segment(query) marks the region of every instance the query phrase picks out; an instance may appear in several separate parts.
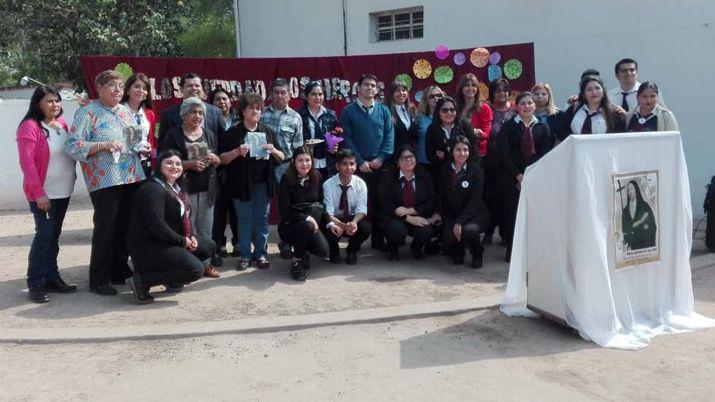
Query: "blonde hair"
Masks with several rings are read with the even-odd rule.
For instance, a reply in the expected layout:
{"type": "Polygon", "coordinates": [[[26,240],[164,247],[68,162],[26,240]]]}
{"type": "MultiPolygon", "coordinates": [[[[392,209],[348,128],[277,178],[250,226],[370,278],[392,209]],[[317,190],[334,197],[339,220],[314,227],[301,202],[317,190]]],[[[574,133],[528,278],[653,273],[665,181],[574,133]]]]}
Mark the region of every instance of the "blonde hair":
{"type": "Polygon", "coordinates": [[[437,85],[431,85],[427,87],[422,91],[422,96],[418,105],[417,110],[417,115],[427,116],[431,116],[429,109],[429,96],[432,91],[437,90],[445,97],[445,92],[437,85]]]}
{"type": "Polygon", "coordinates": [[[552,89],[548,83],[537,83],[530,89],[532,94],[537,90],[544,90],[548,95],[548,101],[545,108],[546,112],[549,116],[556,114],[559,110],[554,104],[553,93],[552,89]]]}

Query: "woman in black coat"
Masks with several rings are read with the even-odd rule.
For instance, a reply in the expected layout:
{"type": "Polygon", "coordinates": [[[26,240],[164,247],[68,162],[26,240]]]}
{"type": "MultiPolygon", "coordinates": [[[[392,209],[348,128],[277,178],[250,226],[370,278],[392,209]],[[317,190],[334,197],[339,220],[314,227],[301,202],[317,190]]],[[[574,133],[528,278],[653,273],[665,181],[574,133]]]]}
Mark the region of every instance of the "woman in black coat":
{"type": "Polygon", "coordinates": [[[476,147],[477,143],[473,127],[469,121],[457,115],[456,102],[452,97],[444,97],[439,99],[436,105],[432,122],[428,128],[426,142],[426,155],[430,163],[430,168],[433,180],[436,180],[442,169],[447,163],[457,136],[464,136],[470,141],[470,160],[479,162],[479,154],[476,147]]]}
{"type": "Polygon", "coordinates": [[[398,152],[398,165],[388,171],[381,183],[380,192],[380,222],[383,226],[387,241],[388,259],[394,261],[399,259],[398,248],[408,235],[412,236],[411,250],[414,258],[420,260],[424,258],[424,246],[431,236],[434,229],[430,220],[434,211],[435,193],[431,176],[425,173],[417,166],[416,153],[412,147],[405,145],[398,152]]]}
{"type": "Polygon", "coordinates": [[[182,162],[179,153],[170,149],[158,155],[153,179],[146,182],[135,194],[134,201],[137,207],[133,208],[129,226],[127,244],[134,267],[133,276],[125,281],[133,294],[136,303],[149,303],[154,300],[149,294],[149,287],[161,284],[165,285],[168,291],[177,291],[185,284],[198,280],[203,275],[206,266],[203,262],[215,252],[215,244],[209,237],[197,233],[189,218],[190,205],[177,182],[183,174],[182,162]]]}
{"type": "Polygon", "coordinates": [[[519,197],[520,185],[525,169],[530,165],[545,155],[553,146],[554,141],[548,125],[541,123],[534,115],[535,106],[531,92],[521,92],[516,99],[518,113],[511,119],[504,123],[498,135],[498,154],[499,158],[498,181],[503,202],[504,201],[501,233],[507,245],[506,260],[510,260],[511,249],[519,197]]]}
{"type": "Polygon", "coordinates": [[[320,81],[310,81],[305,87],[304,92],[305,102],[303,106],[297,111],[302,118],[304,143],[308,143],[309,140],[323,140],[323,142],[314,145],[312,149],[313,153],[314,167],[320,172],[323,182],[336,173],[335,170],[335,153],[337,150],[337,146],[333,149],[328,149],[325,140],[325,135],[332,132],[338,125],[337,115],[335,111],[327,108],[324,105],[325,95],[320,81]]]}
{"type": "MultiPolygon", "coordinates": [[[[419,125],[415,122],[416,109],[415,105],[410,101],[408,85],[403,81],[398,79],[392,82],[389,88],[386,100],[386,104],[390,110],[393,122],[394,130],[394,150],[400,149],[405,145],[409,145],[416,149],[419,129],[419,125]]],[[[398,165],[398,155],[394,153],[392,159],[392,165],[398,165]]]]}
{"type": "Polygon", "coordinates": [[[472,268],[481,268],[483,264],[483,247],[480,242],[479,234],[484,231],[489,219],[489,214],[482,199],[482,193],[484,182],[484,172],[478,164],[470,161],[470,143],[466,137],[458,136],[455,140],[450,157],[451,163],[443,167],[437,187],[440,205],[439,210],[443,223],[443,231],[442,240],[445,254],[451,256],[455,265],[461,265],[464,259],[465,247],[469,248],[472,254],[472,268]]]}

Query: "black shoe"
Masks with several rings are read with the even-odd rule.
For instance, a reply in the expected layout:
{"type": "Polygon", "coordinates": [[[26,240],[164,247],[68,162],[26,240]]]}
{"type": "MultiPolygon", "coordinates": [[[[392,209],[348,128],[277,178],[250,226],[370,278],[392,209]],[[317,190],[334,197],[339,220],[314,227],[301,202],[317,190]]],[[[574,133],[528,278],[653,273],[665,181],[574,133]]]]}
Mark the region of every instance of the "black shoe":
{"type": "Polygon", "coordinates": [[[250,265],[251,261],[249,259],[245,258],[241,258],[239,261],[238,265],[236,266],[236,270],[239,271],[245,271],[248,267],[249,269],[250,265]]]}
{"type": "Polygon", "coordinates": [[[413,257],[416,260],[423,260],[425,257],[424,253],[422,252],[422,248],[420,247],[415,247],[413,243],[411,246],[410,246],[413,257]]]}
{"type": "Polygon", "coordinates": [[[356,252],[351,250],[347,250],[346,253],[346,257],[345,261],[347,265],[356,265],[357,261],[357,254],[356,252]]]}
{"type": "Polygon", "coordinates": [[[146,304],[154,302],[154,298],[150,296],[146,290],[142,285],[140,280],[139,275],[135,274],[125,282],[128,288],[132,292],[133,298],[133,302],[136,304],[146,304]]]}
{"type": "Polygon", "coordinates": [[[61,278],[58,278],[50,281],[46,281],[44,287],[46,292],[62,293],[65,294],[70,293],[74,293],[78,290],[76,285],[69,285],[64,282],[61,278]]]}
{"type": "Polygon", "coordinates": [[[32,287],[28,289],[29,291],[28,296],[30,300],[36,303],[46,303],[50,301],[49,296],[45,290],[41,285],[36,287],[32,287]]]}
{"type": "Polygon", "coordinates": [[[170,293],[179,293],[183,291],[184,289],[184,284],[163,284],[164,288],[165,288],[165,292],[170,293]]]}
{"type": "Polygon", "coordinates": [[[211,257],[210,264],[215,267],[219,267],[223,265],[223,259],[221,255],[221,253],[218,253],[211,257]]]}
{"type": "Polygon", "coordinates": [[[492,235],[485,235],[481,242],[482,245],[491,245],[493,240],[492,235]]]}
{"type": "Polygon", "coordinates": [[[303,265],[303,266],[306,271],[311,269],[311,263],[310,256],[307,252],[303,258],[302,257],[303,265]]]}
{"type": "Polygon", "coordinates": [[[96,294],[104,296],[110,296],[117,295],[117,292],[118,293],[116,289],[109,285],[99,285],[94,287],[90,287],[90,291],[96,294]]]}
{"type": "MultiPolygon", "coordinates": [[[[228,253],[226,248],[227,247],[223,246],[219,248],[218,255],[223,258],[224,258],[228,257],[228,253]]],[[[215,265],[217,264],[213,264],[211,265],[215,265]]]]}
{"type": "Polygon", "coordinates": [[[475,269],[479,269],[483,267],[483,256],[480,252],[480,254],[477,254],[473,255],[471,264],[471,268],[475,269]]]}
{"type": "Polygon", "coordinates": [[[261,270],[265,270],[270,268],[270,262],[267,257],[263,256],[260,256],[256,261],[256,267],[261,270]]]}
{"type": "Polygon", "coordinates": [[[307,277],[303,264],[303,260],[295,260],[291,262],[291,276],[294,280],[299,281],[305,281],[307,277]]]}
{"type": "Polygon", "coordinates": [[[292,249],[292,245],[283,241],[279,241],[278,246],[280,253],[281,258],[285,259],[289,259],[293,258],[294,254],[292,249]]]}
{"type": "Polygon", "coordinates": [[[399,252],[397,248],[395,247],[396,248],[392,248],[388,249],[387,253],[387,257],[389,261],[399,261],[399,252]]]}
{"type": "Polygon", "coordinates": [[[329,262],[333,264],[337,264],[341,263],[341,257],[339,249],[337,250],[331,251],[329,254],[329,262]]]}

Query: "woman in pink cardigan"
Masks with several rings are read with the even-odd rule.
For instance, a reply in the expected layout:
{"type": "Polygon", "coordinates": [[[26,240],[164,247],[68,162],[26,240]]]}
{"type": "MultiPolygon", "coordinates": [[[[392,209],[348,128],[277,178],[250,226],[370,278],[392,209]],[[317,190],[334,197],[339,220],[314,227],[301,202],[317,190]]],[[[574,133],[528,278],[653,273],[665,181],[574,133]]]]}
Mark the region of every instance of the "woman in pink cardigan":
{"type": "Polygon", "coordinates": [[[76,178],[75,162],[64,151],[65,141],[67,137],[68,125],[62,117],[61,97],[57,89],[47,86],[36,88],[31,99],[29,109],[18,127],[16,137],[18,148],[20,166],[23,173],[23,189],[34,217],[36,228],[28,259],[27,281],[30,300],[39,303],[49,302],[48,292],[71,293],[76,291],[76,286],[66,284],[59,275],[57,261],[59,251],[58,240],[76,178]]]}

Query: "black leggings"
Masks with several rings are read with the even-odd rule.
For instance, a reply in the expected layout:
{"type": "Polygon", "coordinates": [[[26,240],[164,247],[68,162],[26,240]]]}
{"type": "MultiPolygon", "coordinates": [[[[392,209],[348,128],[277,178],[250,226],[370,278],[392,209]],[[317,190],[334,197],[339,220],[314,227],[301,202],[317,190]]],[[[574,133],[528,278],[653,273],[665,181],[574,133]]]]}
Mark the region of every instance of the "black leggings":
{"type": "MultiPolygon", "coordinates": [[[[177,245],[169,246],[163,243],[153,242],[145,243],[137,247],[143,249],[140,254],[132,254],[132,259],[136,272],[140,273],[142,284],[146,286],[153,286],[161,284],[185,284],[201,279],[205,268],[203,262],[214,254],[216,247],[214,242],[208,237],[197,234],[198,248],[192,253],[185,248],[177,245]]],[[[130,247],[130,251],[135,251],[136,247],[130,247]]]]}
{"type": "Polygon", "coordinates": [[[481,255],[483,251],[483,246],[481,245],[479,235],[484,229],[481,225],[473,222],[468,222],[462,226],[461,241],[458,241],[455,236],[453,230],[455,222],[451,221],[445,220],[443,228],[443,247],[445,254],[454,257],[464,257],[465,246],[469,248],[474,255],[481,255]]]}
{"type": "Polygon", "coordinates": [[[319,257],[325,257],[328,253],[328,244],[326,239],[320,229],[316,234],[313,230],[313,225],[307,221],[299,221],[301,222],[285,223],[279,224],[278,231],[281,240],[293,246],[295,256],[301,258],[305,256],[307,251],[319,257]]]}

